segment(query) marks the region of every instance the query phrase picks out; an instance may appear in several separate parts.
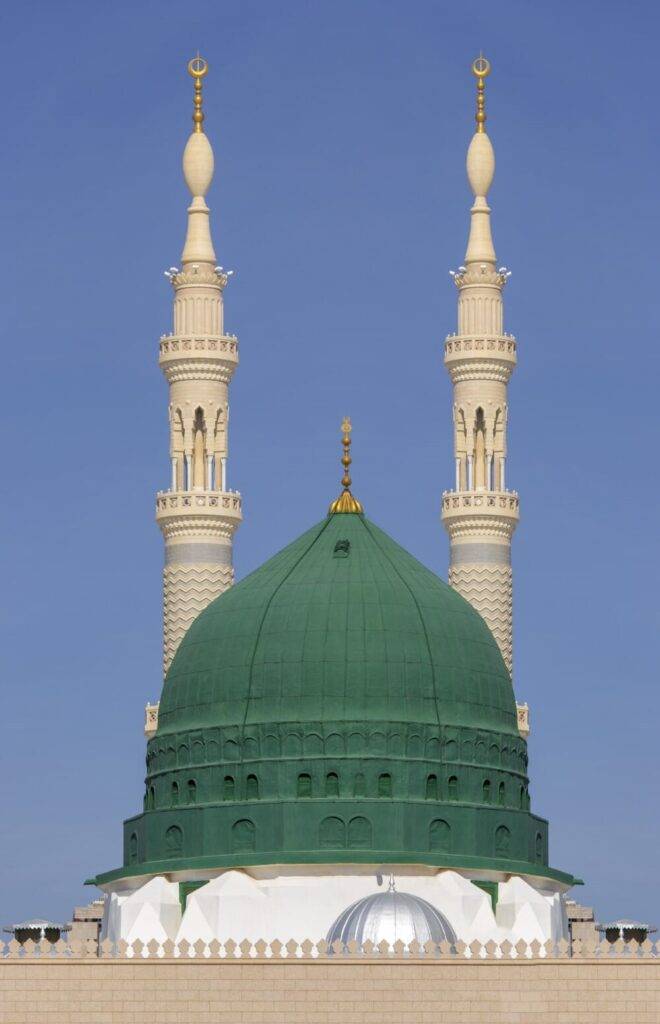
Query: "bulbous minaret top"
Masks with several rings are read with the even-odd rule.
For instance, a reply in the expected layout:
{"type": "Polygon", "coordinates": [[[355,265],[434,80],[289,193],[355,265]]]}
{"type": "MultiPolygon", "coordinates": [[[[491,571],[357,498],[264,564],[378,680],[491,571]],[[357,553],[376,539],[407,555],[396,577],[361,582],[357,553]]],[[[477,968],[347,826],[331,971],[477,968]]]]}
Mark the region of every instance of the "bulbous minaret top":
{"type": "Polygon", "coordinates": [[[477,79],[477,96],[476,129],[468,149],[466,163],[468,180],[474,196],[474,203],[471,210],[471,224],[465,263],[483,261],[494,263],[496,259],[490,228],[490,209],[487,202],[487,195],[493,180],[495,168],[495,157],[493,147],[485,129],[486,116],[484,95],[486,78],[490,72],[490,63],[481,56],[473,62],[472,70],[477,79]]]}
{"type": "Polygon", "coordinates": [[[203,262],[215,264],[216,257],[211,237],[209,217],[209,210],[204,199],[212,182],[214,171],[214,156],[212,147],[203,129],[204,116],[202,91],[204,78],[208,72],[208,63],[202,58],[198,56],[189,62],[188,70],[194,81],[194,111],[192,117],[194,126],[185,148],[183,156],[183,167],[184,177],[192,197],[192,202],[188,210],[188,229],[182,257],[182,263],[203,262]]]}

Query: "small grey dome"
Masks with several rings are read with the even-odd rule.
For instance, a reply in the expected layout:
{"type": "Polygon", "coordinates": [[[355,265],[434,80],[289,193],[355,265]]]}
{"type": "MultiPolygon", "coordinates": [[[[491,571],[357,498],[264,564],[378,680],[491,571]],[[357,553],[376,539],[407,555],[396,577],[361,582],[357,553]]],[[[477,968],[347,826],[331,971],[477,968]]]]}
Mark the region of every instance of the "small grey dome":
{"type": "Polygon", "coordinates": [[[391,945],[400,940],[406,945],[415,940],[422,946],[429,941],[454,943],[457,937],[447,919],[429,902],[412,894],[398,892],[392,886],[388,892],[376,893],[359,900],[342,912],[332,925],[327,935],[328,944],[340,940],[343,946],[353,939],[360,945],[368,940],[377,945],[384,940],[391,945]]]}

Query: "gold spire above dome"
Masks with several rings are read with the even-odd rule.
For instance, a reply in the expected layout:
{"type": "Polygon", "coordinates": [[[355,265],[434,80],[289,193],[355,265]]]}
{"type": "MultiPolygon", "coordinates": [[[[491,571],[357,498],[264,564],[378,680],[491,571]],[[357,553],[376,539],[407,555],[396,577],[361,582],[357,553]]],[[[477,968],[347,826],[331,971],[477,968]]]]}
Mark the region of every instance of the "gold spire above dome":
{"type": "Polygon", "coordinates": [[[476,130],[479,133],[483,133],[485,129],[486,116],[485,111],[485,78],[490,74],[491,68],[490,62],[482,54],[472,62],[472,71],[477,79],[477,104],[475,120],[477,125],[476,130]]]}
{"type": "Polygon", "coordinates": [[[350,487],[352,482],[349,470],[352,461],[350,453],[352,427],[350,418],[345,417],[342,423],[342,436],[343,453],[341,461],[344,468],[344,472],[341,483],[343,489],[341,495],[330,504],[329,514],[357,513],[363,513],[363,505],[351,494],[350,487]]]}
{"type": "Polygon", "coordinates": [[[200,56],[198,51],[197,56],[188,62],[188,72],[194,80],[194,112],[192,118],[194,125],[194,133],[203,133],[203,126],[204,116],[202,108],[202,81],[208,72],[208,62],[200,56]]]}

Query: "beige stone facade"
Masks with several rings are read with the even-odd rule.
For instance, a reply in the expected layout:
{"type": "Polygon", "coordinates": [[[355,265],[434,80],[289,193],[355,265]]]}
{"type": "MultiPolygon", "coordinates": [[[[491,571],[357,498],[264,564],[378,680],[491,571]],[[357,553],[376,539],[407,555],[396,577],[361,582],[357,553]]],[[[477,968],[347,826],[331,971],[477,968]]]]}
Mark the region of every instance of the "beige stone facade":
{"type": "Polygon", "coordinates": [[[316,961],[262,960],[159,960],[49,959],[5,960],[0,963],[0,1021],[6,1024],[150,1024],[334,1024],[508,1024],[656,1024],[660,1019],[660,959],[603,960],[435,961],[397,958],[385,963],[344,959],[316,961]]]}
{"type": "MultiPolygon", "coordinates": [[[[233,582],[232,541],[242,515],[240,495],[227,486],[229,384],[238,362],[238,339],[224,330],[224,295],[231,273],[218,265],[211,237],[209,211],[205,198],[213,178],[214,160],[211,146],[198,120],[184,150],[183,173],[192,197],[181,269],[172,267],[167,273],[173,289],[173,333],[160,339],[159,364],[169,385],[170,459],[170,488],[157,496],[156,518],[165,540],[164,595],[164,672],[168,668],[183,636],[196,616],[233,582]]],[[[201,77],[192,71],[201,105],[201,77]]]]}

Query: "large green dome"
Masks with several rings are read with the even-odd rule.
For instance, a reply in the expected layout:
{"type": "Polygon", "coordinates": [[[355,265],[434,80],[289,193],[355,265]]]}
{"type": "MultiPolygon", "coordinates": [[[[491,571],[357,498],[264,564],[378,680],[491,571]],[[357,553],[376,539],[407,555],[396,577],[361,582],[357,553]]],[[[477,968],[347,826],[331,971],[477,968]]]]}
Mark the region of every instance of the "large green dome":
{"type": "Polygon", "coordinates": [[[212,603],[193,623],[175,655],[163,688],[157,733],[148,744],[145,811],[125,823],[125,868],[98,878],[100,882],[124,875],[278,863],[403,862],[545,875],[570,880],[547,867],[547,822],[529,813],[526,744],[519,734],[512,685],[498,647],[487,626],[472,606],[361,514],[332,514],[212,603]]]}

